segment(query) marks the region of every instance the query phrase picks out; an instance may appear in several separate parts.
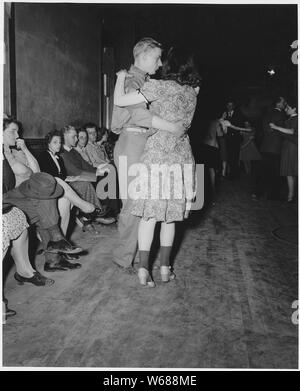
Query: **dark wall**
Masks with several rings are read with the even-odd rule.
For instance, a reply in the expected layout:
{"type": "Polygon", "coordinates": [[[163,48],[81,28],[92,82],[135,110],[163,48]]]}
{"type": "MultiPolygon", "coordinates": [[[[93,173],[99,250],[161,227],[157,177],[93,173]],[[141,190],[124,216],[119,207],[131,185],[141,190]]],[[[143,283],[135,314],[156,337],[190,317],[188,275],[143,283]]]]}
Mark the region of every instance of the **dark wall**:
{"type": "Polygon", "coordinates": [[[109,47],[113,57],[109,74],[111,85],[114,85],[114,73],[121,68],[127,68],[132,61],[132,49],[136,41],[144,36],[150,36],[159,40],[167,48],[171,45],[184,45],[194,52],[203,80],[198,100],[198,109],[201,117],[211,118],[221,111],[229,96],[239,101],[242,94],[248,96],[248,87],[257,88],[271,92],[278,89],[282,93],[297,91],[297,68],[291,61],[292,50],[290,44],[297,38],[297,6],[236,6],[125,4],[61,4],[15,3],[16,11],[16,39],[17,113],[25,128],[25,137],[43,137],[46,132],[54,127],[60,127],[69,122],[81,123],[89,120],[99,123],[101,90],[100,85],[101,47],[109,47]],[[271,64],[276,70],[276,75],[270,80],[266,71],[271,64]],[[276,27],[285,25],[283,30],[276,27]]]}
{"type": "Polygon", "coordinates": [[[12,114],[11,105],[11,100],[10,71],[10,67],[9,44],[9,26],[11,13],[11,9],[8,3],[5,3],[4,12],[4,37],[5,47],[4,56],[3,79],[3,112],[7,114],[12,114]]]}
{"type": "Polygon", "coordinates": [[[99,122],[99,89],[101,20],[91,5],[89,8],[82,5],[66,4],[53,4],[15,3],[16,47],[17,116],[22,123],[25,131],[24,137],[40,138],[44,136],[48,131],[62,126],[71,122],[77,124],[87,121],[99,122]]]}
{"type": "Polygon", "coordinates": [[[102,20],[102,38],[103,46],[114,48],[114,71],[117,71],[121,69],[127,68],[133,63],[133,55],[132,53],[135,42],[136,44],[135,27],[135,14],[130,5],[122,5],[118,4],[116,5],[98,5],[102,20]]]}

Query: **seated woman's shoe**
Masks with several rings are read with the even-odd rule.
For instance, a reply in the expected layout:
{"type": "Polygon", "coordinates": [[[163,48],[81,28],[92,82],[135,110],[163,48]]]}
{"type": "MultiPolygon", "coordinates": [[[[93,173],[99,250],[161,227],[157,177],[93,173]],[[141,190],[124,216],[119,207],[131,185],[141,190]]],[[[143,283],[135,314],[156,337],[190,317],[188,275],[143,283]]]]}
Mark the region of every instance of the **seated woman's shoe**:
{"type": "Polygon", "coordinates": [[[16,272],[14,275],[14,277],[18,283],[20,285],[22,285],[26,282],[31,283],[37,286],[49,286],[53,285],[54,281],[55,280],[46,277],[42,275],[38,272],[34,272],[34,274],[31,278],[27,278],[22,276],[16,272]]]}
{"type": "Polygon", "coordinates": [[[175,279],[176,277],[175,273],[171,271],[171,267],[169,266],[161,266],[160,268],[161,278],[163,282],[168,282],[175,279]]]}
{"type": "Polygon", "coordinates": [[[138,275],[139,281],[141,285],[146,286],[153,288],[155,287],[155,283],[152,279],[150,275],[148,270],[144,268],[139,268],[138,271],[138,275]]]}
{"type": "Polygon", "coordinates": [[[39,279],[45,283],[44,285],[46,286],[50,286],[54,284],[55,281],[53,279],[43,276],[42,274],[37,271],[35,271],[34,274],[37,275],[38,275],[39,279]]]}
{"type": "Polygon", "coordinates": [[[96,217],[95,221],[100,224],[107,225],[108,225],[112,224],[116,222],[116,218],[107,216],[103,216],[105,217],[96,217]]]}
{"type": "Polygon", "coordinates": [[[64,255],[63,253],[59,262],[59,264],[63,267],[69,269],[78,269],[82,267],[83,266],[79,263],[72,263],[68,261],[64,255]]]}
{"type": "Polygon", "coordinates": [[[9,308],[7,303],[3,303],[3,316],[4,320],[9,317],[14,316],[18,313],[16,311],[9,308]]]}
{"type": "Polygon", "coordinates": [[[83,251],[81,247],[71,245],[67,240],[63,238],[63,239],[56,241],[49,241],[48,245],[47,246],[47,252],[56,253],[60,252],[65,253],[74,254],[79,253],[83,251]]]}

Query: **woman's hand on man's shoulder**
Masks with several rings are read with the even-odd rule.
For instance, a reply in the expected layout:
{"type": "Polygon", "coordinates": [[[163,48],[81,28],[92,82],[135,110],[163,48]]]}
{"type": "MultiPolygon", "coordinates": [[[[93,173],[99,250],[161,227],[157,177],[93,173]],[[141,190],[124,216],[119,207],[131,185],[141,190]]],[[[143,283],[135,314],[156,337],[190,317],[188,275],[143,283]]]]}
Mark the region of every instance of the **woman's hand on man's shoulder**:
{"type": "Polygon", "coordinates": [[[116,73],[117,77],[122,78],[122,77],[124,78],[129,77],[133,77],[133,75],[129,73],[128,72],[126,69],[122,69],[120,70],[116,73]]]}

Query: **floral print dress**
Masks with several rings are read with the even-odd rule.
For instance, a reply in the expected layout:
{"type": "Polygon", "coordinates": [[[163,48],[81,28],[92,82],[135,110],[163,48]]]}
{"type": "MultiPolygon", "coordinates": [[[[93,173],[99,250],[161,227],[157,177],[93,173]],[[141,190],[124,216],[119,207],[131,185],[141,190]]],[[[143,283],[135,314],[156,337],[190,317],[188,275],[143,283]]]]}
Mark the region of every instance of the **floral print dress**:
{"type": "MultiPolygon", "coordinates": [[[[154,218],[158,221],[171,222],[183,220],[187,205],[193,198],[195,169],[195,164],[188,136],[177,138],[169,132],[158,131],[148,138],[141,161],[147,169],[140,172],[140,185],[143,190],[133,202],[131,213],[144,219],[154,218]]],[[[186,85],[181,85],[171,80],[151,80],[146,82],[140,91],[150,103],[151,112],[170,122],[183,121],[186,126],[190,125],[195,111],[197,98],[195,90],[191,87],[186,85]]]]}
{"type": "Polygon", "coordinates": [[[21,210],[14,206],[10,211],[2,214],[2,258],[9,246],[11,241],[17,239],[21,235],[23,231],[29,227],[25,214],[21,210]]]}

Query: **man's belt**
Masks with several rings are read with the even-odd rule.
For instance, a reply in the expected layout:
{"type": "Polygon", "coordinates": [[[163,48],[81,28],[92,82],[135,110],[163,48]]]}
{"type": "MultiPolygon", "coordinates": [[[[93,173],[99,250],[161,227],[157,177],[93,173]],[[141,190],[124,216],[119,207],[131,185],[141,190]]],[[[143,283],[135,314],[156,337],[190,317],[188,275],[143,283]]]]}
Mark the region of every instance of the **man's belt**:
{"type": "Polygon", "coordinates": [[[126,131],[131,132],[142,133],[146,133],[148,130],[148,128],[144,127],[127,127],[123,129],[126,131]]]}

